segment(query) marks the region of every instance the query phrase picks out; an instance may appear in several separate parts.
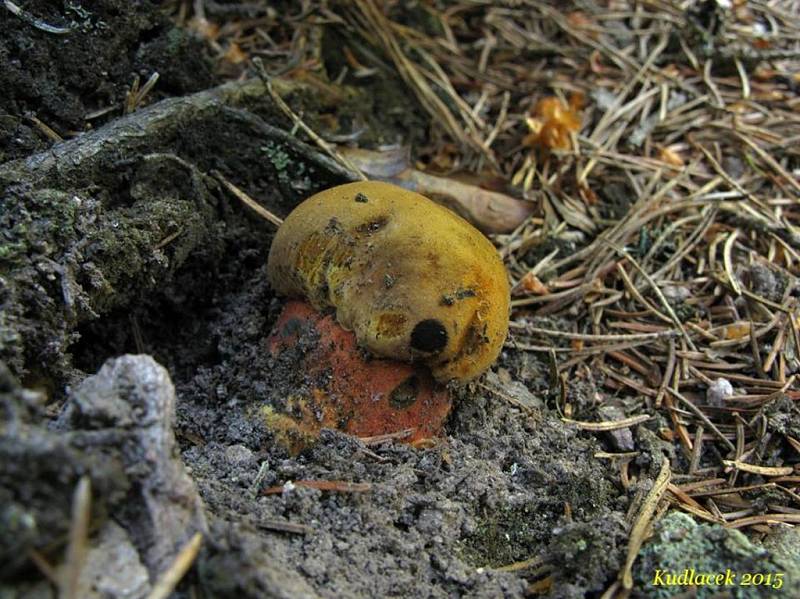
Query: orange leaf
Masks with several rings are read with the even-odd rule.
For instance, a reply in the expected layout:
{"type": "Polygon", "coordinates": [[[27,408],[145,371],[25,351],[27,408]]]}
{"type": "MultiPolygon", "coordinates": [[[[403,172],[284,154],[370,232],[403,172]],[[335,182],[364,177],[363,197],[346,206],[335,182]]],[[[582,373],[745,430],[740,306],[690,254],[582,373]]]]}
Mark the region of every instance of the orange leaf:
{"type": "Polygon", "coordinates": [[[578,189],[581,197],[587,205],[591,206],[595,205],[600,201],[597,195],[589,186],[584,183],[580,183],[578,189]]]}
{"type": "Polygon", "coordinates": [[[205,18],[193,17],[187,24],[189,29],[197,33],[204,38],[211,41],[216,40],[219,34],[219,25],[209,21],[205,18]]]}
{"type": "Polygon", "coordinates": [[[584,32],[593,39],[598,39],[598,33],[594,26],[594,24],[584,11],[574,11],[567,14],[566,19],[569,25],[573,28],[584,32]]]}
{"type": "Polygon", "coordinates": [[[679,153],[670,147],[669,146],[660,149],[659,154],[659,160],[665,163],[675,167],[682,168],[685,164],[683,159],[679,153]]]}
{"type": "Polygon", "coordinates": [[[529,272],[520,280],[521,287],[527,292],[534,295],[546,295],[550,293],[548,287],[538,279],[538,277],[530,272],[529,272]]]}
{"type": "Polygon", "coordinates": [[[248,55],[243,51],[237,43],[231,42],[226,51],[223,57],[224,60],[232,64],[240,64],[248,59],[248,55]]]}
{"type": "Polygon", "coordinates": [[[570,98],[569,106],[557,97],[551,96],[540,99],[526,121],[531,132],[522,142],[532,147],[540,147],[547,150],[553,149],[568,150],[571,146],[570,135],[580,129],[581,121],[579,111],[584,101],[583,94],[575,93],[570,98]]]}
{"type": "Polygon", "coordinates": [[[746,322],[738,322],[726,326],[723,330],[724,339],[729,340],[740,339],[750,334],[750,324],[746,322]]]}

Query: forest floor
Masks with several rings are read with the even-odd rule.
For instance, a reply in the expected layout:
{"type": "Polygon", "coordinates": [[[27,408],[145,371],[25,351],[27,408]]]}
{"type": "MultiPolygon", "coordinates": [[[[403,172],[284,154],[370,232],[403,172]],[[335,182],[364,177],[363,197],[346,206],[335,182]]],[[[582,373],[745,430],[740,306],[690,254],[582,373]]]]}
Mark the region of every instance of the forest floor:
{"type": "Polygon", "coordinates": [[[82,4],[37,0],[0,7],[0,380],[0,597],[159,597],[176,589],[176,597],[550,597],[800,596],[800,280],[800,2],[625,2],[380,2],[376,0],[249,3],[176,0],[156,5],[108,0],[82,4]],[[361,438],[328,429],[302,450],[284,445],[265,410],[282,410],[299,386],[294,358],[276,360],[266,344],[284,303],[266,282],[267,256],[275,230],[248,202],[281,219],[312,193],[365,176],[410,186],[454,208],[490,236],[504,260],[513,286],[510,334],[496,365],[479,381],[450,389],[454,405],[441,437],[419,448],[391,438],[361,438]],[[729,578],[699,586],[662,578],[688,569],[729,578]]]}

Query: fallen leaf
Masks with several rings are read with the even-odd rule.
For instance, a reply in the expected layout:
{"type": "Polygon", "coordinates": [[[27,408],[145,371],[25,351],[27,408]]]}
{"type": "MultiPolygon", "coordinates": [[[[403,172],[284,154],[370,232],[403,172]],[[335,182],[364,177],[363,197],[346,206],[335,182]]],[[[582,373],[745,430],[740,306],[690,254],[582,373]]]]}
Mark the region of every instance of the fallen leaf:
{"type": "Polygon", "coordinates": [[[195,32],[207,40],[212,41],[216,40],[219,34],[219,26],[215,23],[209,21],[203,17],[194,17],[188,21],[187,26],[188,29],[195,32]]]}
{"type": "Polygon", "coordinates": [[[592,39],[597,39],[599,35],[594,23],[585,12],[579,10],[577,11],[573,11],[567,14],[566,19],[568,24],[575,29],[585,33],[592,39]]]}
{"type": "Polygon", "coordinates": [[[539,147],[546,150],[554,149],[567,150],[571,148],[571,134],[578,131],[581,125],[580,111],[584,102],[583,94],[574,93],[570,98],[568,106],[559,98],[553,96],[545,97],[538,101],[532,113],[526,120],[530,132],[524,139],[522,143],[530,147],[539,147]]]}
{"type": "Polygon", "coordinates": [[[529,294],[536,295],[546,295],[550,293],[548,288],[537,276],[530,272],[528,272],[520,281],[520,287],[529,294]]]}
{"type": "Polygon", "coordinates": [[[661,161],[675,167],[682,168],[685,164],[683,159],[679,153],[670,146],[660,148],[658,159],[661,161]]]}
{"type": "Polygon", "coordinates": [[[731,340],[740,339],[750,334],[750,324],[746,322],[740,322],[727,325],[723,330],[723,335],[726,340],[731,340]]]}
{"type": "Polygon", "coordinates": [[[223,56],[223,60],[224,60],[232,64],[240,64],[245,61],[249,58],[247,54],[243,51],[237,43],[231,42],[223,56]]]}

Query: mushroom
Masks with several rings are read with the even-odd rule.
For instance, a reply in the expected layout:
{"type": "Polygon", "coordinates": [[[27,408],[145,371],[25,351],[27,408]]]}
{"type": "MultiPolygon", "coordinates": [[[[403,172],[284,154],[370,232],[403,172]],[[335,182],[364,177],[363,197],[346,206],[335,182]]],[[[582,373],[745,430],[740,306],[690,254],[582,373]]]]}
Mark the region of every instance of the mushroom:
{"type": "Polygon", "coordinates": [[[281,380],[273,387],[275,394],[259,409],[267,426],[275,434],[275,439],[294,454],[315,442],[323,428],[336,429],[359,438],[391,437],[410,444],[426,446],[439,436],[452,404],[452,398],[446,387],[435,382],[427,367],[369,356],[358,350],[353,332],[344,330],[330,314],[322,315],[305,301],[288,300],[265,344],[273,359],[274,375],[281,380]]]}
{"type": "Polygon", "coordinates": [[[458,381],[463,382],[476,378],[495,361],[507,336],[510,295],[506,272],[499,255],[488,239],[461,217],[421,195],[387,183],[368,181],[341,185],[316,194],[295,208],[278,230],[269,252],[268,275],[272,287],[281,295],[306,298],[318,311],[334,311],[339,325],[354,332],[359,345],[376,356],[426,364],[438,382],[458,381]]]}

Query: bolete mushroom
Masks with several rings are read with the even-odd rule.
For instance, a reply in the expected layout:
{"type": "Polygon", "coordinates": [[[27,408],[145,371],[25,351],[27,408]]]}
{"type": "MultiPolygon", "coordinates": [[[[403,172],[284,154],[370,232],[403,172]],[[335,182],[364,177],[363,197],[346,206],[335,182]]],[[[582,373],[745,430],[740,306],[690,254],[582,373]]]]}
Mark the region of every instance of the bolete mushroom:
{"type": "Polygon", "coordinates": [[[425,446],[439,436],[452,404],[451,396],[446,387],[435,382],[426,367],[366,355],[358,350],[353,332],[344,330],[330,314],[322,315],[303,300],[290,300],[285,305],[266,343],[278,374],[282,390],[274,400],[261,407],[261,413],[278,442],[294,454],[315,441],[323,428],[336,429],[361,438],[378,438],[389,435],[403,442],[425,446]]]}
{"type": "Polygon", "coordinates": [[[280,227],[272,243],[267,264],[270,284],[281,295],[306,298],[318,311],[335,311],[337,323],[354,333],[359,345],[376,356],[426,364],[438,382],[468,381],[480,375],[496,360],[507,334],[510,298],[506,271],[493,245],[475,228],[453,212],[416,193],[382,182],[354,182],[322,191],[297,206],[280,227]]]}

